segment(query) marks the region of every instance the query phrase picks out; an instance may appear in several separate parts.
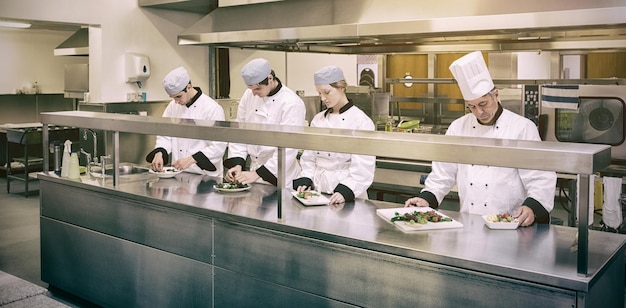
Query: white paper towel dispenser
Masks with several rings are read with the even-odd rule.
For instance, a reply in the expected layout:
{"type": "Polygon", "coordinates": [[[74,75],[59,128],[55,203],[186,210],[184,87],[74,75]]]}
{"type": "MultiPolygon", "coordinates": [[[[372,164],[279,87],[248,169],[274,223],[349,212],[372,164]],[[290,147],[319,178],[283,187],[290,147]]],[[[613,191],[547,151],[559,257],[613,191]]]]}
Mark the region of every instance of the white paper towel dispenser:
{"type": "Polygon", "coordinates": [[[125,53],[125,67],[126,83],[137,83],[140,88],[142,83],[150,77],[150,71],[151,73],[149,58],[144,55],[136,53],[125,53]]]}

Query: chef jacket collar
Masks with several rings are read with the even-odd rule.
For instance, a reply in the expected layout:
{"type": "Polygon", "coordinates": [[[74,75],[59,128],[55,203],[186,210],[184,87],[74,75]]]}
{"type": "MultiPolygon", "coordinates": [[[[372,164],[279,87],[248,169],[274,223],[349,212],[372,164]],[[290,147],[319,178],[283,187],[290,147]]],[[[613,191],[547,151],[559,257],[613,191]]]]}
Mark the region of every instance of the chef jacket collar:
{"type": "Polygon", "coordinates": [[[197,92],[196,94],[186,105],[187,108],[191,107],[195,102],[202,94],[202,92],[201,88],[197,87],[195,87],[193,88],[197,90],[197,92]]]}
{"type": "Polygon", "coordinates": [[[278,78],[274,77],[274,78],[277,82],[277,84],[276,88],[269,92],[268,96],[272,96],[279,92],[282,87],[282,83],[281,82],[278,78]]]}
{"type": "Polygon", "coordinates": [[[503,111],[503,107],[501,105],[499,101],[498,103],[498,109],[494,117],[490,122],[486,123],[481,123],[477,118],[477,122],[482,125],[487,126],[491,126],[495,125],[495,124],[501,115],[503,111]]]}
{"type": "MultiPolygon", "coordinates": [[[[340,114],[346,111],[353,106],[352,100],[348,99],[348,103],[341,107],[339,111],[340,114]]],[[[332,112],[332,108],[328,108],[324,114],[324,118],[325,117],[331,112],[332,112]]]]}

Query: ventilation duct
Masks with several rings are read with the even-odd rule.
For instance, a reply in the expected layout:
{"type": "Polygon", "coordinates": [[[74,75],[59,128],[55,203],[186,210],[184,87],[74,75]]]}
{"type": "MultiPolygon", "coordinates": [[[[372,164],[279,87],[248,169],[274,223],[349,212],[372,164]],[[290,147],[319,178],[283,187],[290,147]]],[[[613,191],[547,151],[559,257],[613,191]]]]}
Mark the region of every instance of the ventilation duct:
{"type": "Polygon", "coordinates": [[[506,5],[500,0],[464,1],[442,0],[434,2],[395,0],[285,0],[242,5],[220,6],[178,36],[178,44],[183,45],[213,45],[219,47],[246,48],[281,51],[358,54],[454,52],[478,50],[489,51],[558,50],[586,50],[590,51],[616,49],[626,50],[626,6],[623,2],[606,0],[586,1],[560,0],[556,1],[526,0],[523,5],[506,5]]]}
{"type": "Polygon", "coordinates": [[[89,28],[82,28],[73,34],[67,39],[54,49],[54,56],[89,56],[89,28]]]}

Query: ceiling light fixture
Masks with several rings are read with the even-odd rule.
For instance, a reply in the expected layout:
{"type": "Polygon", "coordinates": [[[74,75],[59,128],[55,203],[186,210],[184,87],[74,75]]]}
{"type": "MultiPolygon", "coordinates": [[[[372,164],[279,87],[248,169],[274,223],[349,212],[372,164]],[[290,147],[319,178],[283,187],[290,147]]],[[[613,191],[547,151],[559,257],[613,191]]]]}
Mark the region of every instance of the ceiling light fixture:
{"type": "Polygon", "coordinates": [[[0,20],[0,27],[19,28],[30,28],[32,24],[28,23],[22,22],[4,21],[0,20]]]}

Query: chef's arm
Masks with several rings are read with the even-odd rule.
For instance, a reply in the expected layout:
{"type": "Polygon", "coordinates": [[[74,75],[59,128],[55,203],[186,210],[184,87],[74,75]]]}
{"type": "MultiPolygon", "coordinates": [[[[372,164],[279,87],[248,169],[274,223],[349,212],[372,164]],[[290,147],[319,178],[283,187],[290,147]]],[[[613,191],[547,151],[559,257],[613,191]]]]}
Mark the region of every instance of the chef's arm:
{"type": "Polygon", "coordinates": [[[204,170],[213,171],[218,170],[212,162],[213,161],[219,161],[223,157],[227,147],[228,143],[224,142],[216,141],[205,141],[206,145],[203,149],[193,154],[192,157],[196,162],[197,166],[204,170]]]}
{"type": "Polygon", "coordinates": [[[345,185],[340,183],[335,187],[334,192],[337,192],[341,194],[344,198],[345,202],[347,202],[354,201],[355,197],[354,193],[349,187],[345,185]]]}
{"type": "Polygon", "coordinates": [[[165,148],[159,147],[157,147],[149,153],[147,154],[146,159],[147,162],[151,164],[154,159],[154,156],[158,153],[162,153],[162,156],[164,164],[168,162],[169,162],[169,155],[165,148]]]}
{"type": "Polygon", "coordinates": [[[430,207],[434,209],[437,209],[439,205],[437,199],[435,195],[429,191],[424,191],[424,190],[418,194],[417,197],[421,198],[427,201],[430,207]]]}
{"type": "Polygon", "coordinates": [[[296,189],[301,186],[306,186],[312,188],[310,189],[314,189],[312,179],[307,177],[299,177],[301,178],[294,179],[292,182],[292,186],[295,190],[296,189]]]}
{"type": "Polygon", "coordinates": [[[523,205],[527,206],[534,212],[535,218],[535,222],[541,224],[549,224],[550,222],[550,216],[548,212],[542,204],[533,198],[529,197],[523,202],[523,205]]]}
{"type": "Polygon", "coordinates": [[[268,169],[264,165],[255,170],[258,176],[259,176],[264,180],[270,183],[275,186],[277,186],[277,177],[268,169]]]}
{"type": "Polygon", "coordinates": [[[214,164],[200,151],[199,151],[192,155],[192,158],[196,161],[196,165],[202,169],[205,170],[211,171],[215,171],[217,170],[214,164]]]}
{"type": "Polygon", "coordinates": [[[245,170],[245,164],[246,162],[244,158],[240,157],[232,157],[225,160],[224,160],[223,164],[225,168],[229,169],[233,167],[238,165],[241,166],[242,170],[245,170]]]}

